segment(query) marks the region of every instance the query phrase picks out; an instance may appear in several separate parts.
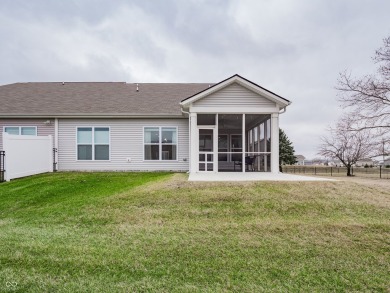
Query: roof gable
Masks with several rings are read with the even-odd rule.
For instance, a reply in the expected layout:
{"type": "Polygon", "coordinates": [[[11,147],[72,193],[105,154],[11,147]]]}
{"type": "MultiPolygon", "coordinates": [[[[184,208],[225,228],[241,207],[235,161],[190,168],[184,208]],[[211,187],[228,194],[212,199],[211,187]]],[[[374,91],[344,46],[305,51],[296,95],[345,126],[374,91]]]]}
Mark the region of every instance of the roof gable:
{"type": "Polygon", "coordinates": [[[237,74],[231,77],[220,82],[200,92],[181,101],[181,106],[187,106],[208,96],[219,91],[224,88],[228,87],[234,83],[236,83],[257,94],[260,96],[278,104],[280,107],[285,107],[291,103],[290,101],[262,87],[244,78],[237,74]]]}
{"type": "Polygon", "coordinates": [[[214,107],[233,108],[245,106],[245,107],[268,108],[272,108],[276,107],[276,102],[264,97],[253,91],[247,88],[236,82],[234,82],[212,93],[203,98],[199,99],[191,104],[195,107],[214,107]]]}

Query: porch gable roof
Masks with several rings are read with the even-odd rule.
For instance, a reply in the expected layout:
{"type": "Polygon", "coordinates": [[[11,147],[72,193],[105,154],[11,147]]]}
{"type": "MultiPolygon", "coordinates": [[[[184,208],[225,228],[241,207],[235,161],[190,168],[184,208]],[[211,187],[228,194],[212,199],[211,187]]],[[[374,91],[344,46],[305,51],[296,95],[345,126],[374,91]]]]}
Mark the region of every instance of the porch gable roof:
{"type": "Polygon", "coordinates": [[[213,85],[208,88],[181,101],[180,105],[183,107],[189,106],[189,105],[214,93],[234,83],[237,83],[242,86],[278,104],[282,108],[283,108],[291,104],[291,101],[288,100],[268,90],[253,82],[248,80],[237,74],[236,74],[218,83],[213,85]]]}

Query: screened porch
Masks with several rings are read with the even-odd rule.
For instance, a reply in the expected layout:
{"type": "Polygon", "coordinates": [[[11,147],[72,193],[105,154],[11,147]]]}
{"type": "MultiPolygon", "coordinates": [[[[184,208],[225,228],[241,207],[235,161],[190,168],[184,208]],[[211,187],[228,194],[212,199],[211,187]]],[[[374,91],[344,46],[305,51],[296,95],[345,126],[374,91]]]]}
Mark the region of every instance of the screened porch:
{"type": "Polygon", "coordinates": [[[198,171],[205,172],[271,172],[271,114],[197,114],[197,126],[199,135],[198,154],[198,171]]]}

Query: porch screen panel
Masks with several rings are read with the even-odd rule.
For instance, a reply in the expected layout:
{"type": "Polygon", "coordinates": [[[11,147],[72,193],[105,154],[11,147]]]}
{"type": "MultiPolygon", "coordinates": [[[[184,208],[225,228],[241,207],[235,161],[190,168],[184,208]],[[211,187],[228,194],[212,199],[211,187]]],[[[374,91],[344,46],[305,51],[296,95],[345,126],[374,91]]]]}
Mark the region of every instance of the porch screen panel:
{"type": "Polygon", "coordinates": [[[198,114],[197,117],[197,125],[215,125],[216,123],[216,115],[214,114],[198,114]]]}
{"type": "Polygon", "coordinates": [[[218,157],[218,161],[223,162],[228,162],[228,135],[226,134],[219,134],[218,137],[218,153],[219,151],[218,157]]]}
{"type": "Polygon", "coordinates": [[[213,145],[214,147],[213,129],[199,129],[199,171],[214,171],[213,156],[213,145]]]}
{"type": "Polygon", "coordinates": [[[270,134],[271,130],[270,126],[270,122],[271,114],[245,114],[245,140],[247,148],[245,155],[245,167],[247,172],[270,172],[271,148],[271,139],[270,134]]]}
{"type": "Polygon", "coordinates": [[[242,114],[218,114],[218,172],[242,172],[242,167],[243,165],[242,160],[243,149],[242,138],[242,114]]]}

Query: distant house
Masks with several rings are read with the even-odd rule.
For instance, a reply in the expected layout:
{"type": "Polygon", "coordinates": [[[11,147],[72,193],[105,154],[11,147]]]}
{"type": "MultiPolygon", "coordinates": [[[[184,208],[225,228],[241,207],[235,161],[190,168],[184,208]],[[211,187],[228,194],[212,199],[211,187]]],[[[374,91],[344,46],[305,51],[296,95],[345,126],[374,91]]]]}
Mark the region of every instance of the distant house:
{"type": "Polygon", "coordinates": [[[342,162],[341,161],[337,159],[332,159],[334,160],[329,160],[328,162],[328,166],[337,167],[343,166],[342,162]]]}
{"type": "Polygon", "coordinates": [[[312,160],[312,165],[323,166],[329,165],[328,164],[328,160],[324,159],[316,158],[312,160]]]}
{"type": "Polygon", "coordinates": [[[390,166],[390,158],[388,158],[384,160],[383,165],[383,166],[387,167],[385,166],[390,166]]]}
{"type": "Polygon", "coordinates": [[[296,161],[295,165],[305,165],[305,160],[306,158],[302,155],[297,155],[295,156],[296,158],[297,163],[296,161]]]}
{"type": "Polygon", "coordinates": [[[374,161],[371,159],[363,159],[358,161],[357,161],[355,165],[357,167],[363,167],[367,165],[367,166],[372,167],[374,166],[374,161]]]}
{"type": "Polygon", "coordinates": [[[313,160],[309,160],[305,159],[303,163],[303,165],[308,166],[314,165],[313,164],[313,160]]]}
{"type": "MultiPolygon", "coordinates": [[[[0,86],[0,131],[12,135],[52,136],[56,152],[55,158],[58,170],[87,170],[166,171],[188,171],[192,174],[206,172],[212,173],[233,171],[240,172],[253,171],[279,173],[279,116],[291,102],[284,98],[238,75],[235,75],[216,84],[202,83],[143,83],[137,84],[121,82],[46,82],[18,83],[0,86]]],[[[0,151],[4,145],[0,134],[0,151]]]]}

